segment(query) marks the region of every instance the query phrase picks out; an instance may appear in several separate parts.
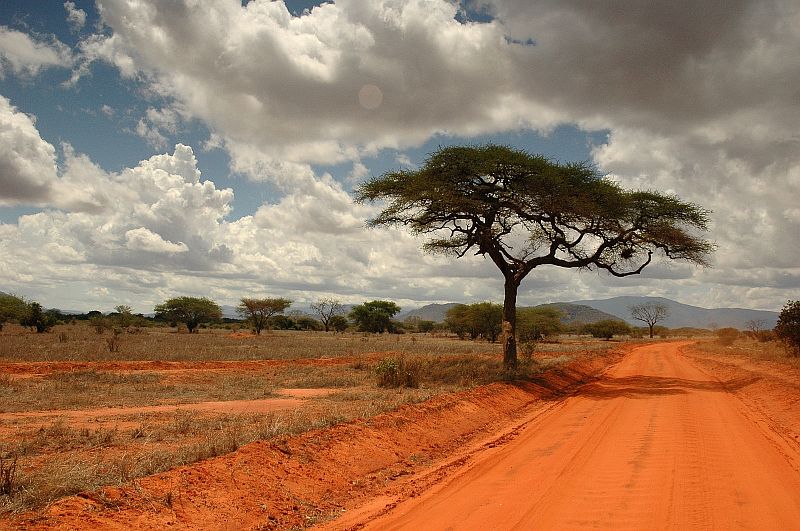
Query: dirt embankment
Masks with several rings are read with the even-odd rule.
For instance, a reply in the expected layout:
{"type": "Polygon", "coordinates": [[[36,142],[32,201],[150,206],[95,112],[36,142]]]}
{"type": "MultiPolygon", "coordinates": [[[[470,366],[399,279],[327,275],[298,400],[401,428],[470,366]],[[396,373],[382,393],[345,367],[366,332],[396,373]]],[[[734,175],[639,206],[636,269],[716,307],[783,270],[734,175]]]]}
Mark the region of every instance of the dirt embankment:
{"type": "MultiPolygon", "coordinates": [[[[494,384],[466,392],[440,396],[422,404],[402,407],[394,412],[288,438],[249,444],[235,453],[148,477],[123,488],[113,488],[64,499],[52,505],[42,515],[23,515],[0,525],[28,528],[79,529],[247,528],[284,529],[321,522],[359,505],[377,495],[408,496],[445,475],[449,467],[457,467],[478,450],[470,446],[501,430],[508,435],[508,426],[559,404],[558,400],[621,359],[622,350],[599,356],[577,356],[567,367],[544,374],[540,380],[522,385],[494,384]]],[[[503,442],[490,440],[481,445],[503,442]]]]}

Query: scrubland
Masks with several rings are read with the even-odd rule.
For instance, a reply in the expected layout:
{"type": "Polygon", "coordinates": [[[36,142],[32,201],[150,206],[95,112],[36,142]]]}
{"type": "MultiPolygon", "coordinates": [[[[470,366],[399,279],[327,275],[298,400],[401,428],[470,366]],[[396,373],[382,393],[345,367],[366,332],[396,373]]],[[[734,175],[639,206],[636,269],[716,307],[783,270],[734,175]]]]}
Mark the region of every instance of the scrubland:
{"type": "Polygon", "coordinates": [[[207,329],[193,335],[166,328],[135,329],[115,336],[109,331],[99,334],[86,324],[58,325],[51,333],[35,334],[16,326],[6,326],[0,333],[0,510],[6,514],[38,508],[64,496],[126,482],[192,462],[231,452],[253,440],[272,440],[277,446],[287,437],[313,429],[327,427],[358,418],[368,418],[399,406],[509,378],[530,378],[569,361],[575,352],[606,351],[613,343],[582,339],[540,344],[531,359],[523,359],[519,373],[510,376],[503,371],[499,344],[459,340],[451,336],[423,334],[377,335],[300,332],[265,332],[258,336],[249,333],[207,329]],[[377,368],[400,367],[404,374],[402,381],[388,383],[377,368]]]}

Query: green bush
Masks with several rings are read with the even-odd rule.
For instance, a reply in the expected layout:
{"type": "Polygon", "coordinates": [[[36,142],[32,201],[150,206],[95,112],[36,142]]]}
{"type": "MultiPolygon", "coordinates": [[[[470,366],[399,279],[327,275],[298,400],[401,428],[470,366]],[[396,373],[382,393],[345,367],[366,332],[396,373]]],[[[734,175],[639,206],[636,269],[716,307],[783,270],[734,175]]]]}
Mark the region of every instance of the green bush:
{"type": "Polygon", "coordinates": [[[631,327],[624,322],[619,320],[610,320],[603,320],[588,324],[583,327],[582,331],[591,335],[596,338],[610,339],[616,335],[623,335],[631,333],[631,327]]]}
{"type": "Polygon", "coordinates": [[[776,336],[783,342],[791,356],[800,356],[800,301],[788,301],[782,310],[779,316],[778,322],[774,330],[776,336]]]}

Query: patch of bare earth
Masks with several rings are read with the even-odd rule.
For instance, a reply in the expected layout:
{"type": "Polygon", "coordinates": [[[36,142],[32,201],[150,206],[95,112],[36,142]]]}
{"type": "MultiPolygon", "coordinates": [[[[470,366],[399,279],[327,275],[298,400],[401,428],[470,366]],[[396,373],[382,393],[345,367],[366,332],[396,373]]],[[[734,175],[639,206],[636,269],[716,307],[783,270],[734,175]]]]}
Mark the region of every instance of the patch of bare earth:
{"type": "Polygon", "coordinates": [[[440,395],[420,404],[403,406],[395,411],[293,436],[283,436],[246,445],[232,453],[146,477],[119,488],[106,488],[57,501],[42,512],[14,515],[0,521],[0,526],[30,529],[198,529],[292,529],[327,521],[376,497],[410,496],[446,475],[449,468],[469,460],[476,447],[498,442],[490,436],[501,431],[507,434],[509,426],[540,411],[545,412],[583,383],[591,380],[623,356],[620,350],[604,354],[571,352],[572,362],[545,373],[537,380],[522,384],[492,384],[466,391],[440,395]]]}

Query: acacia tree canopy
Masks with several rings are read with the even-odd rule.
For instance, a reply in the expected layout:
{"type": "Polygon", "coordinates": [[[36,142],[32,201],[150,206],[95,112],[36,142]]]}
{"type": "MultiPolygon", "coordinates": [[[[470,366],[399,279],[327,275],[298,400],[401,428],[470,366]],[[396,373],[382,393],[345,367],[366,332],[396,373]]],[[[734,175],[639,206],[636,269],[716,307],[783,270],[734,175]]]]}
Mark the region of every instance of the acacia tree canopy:
{"type": "Polygon", "coordinates": [[[291,300],[283,298],[266,298],[262,299],[248,298],[242,298],[237,308],[237,313],[249,322],[258,336],[267,325],[270,318],[275,315],[280,314],[288,308],[292,304],[291,300]]]}
{"type": "Polygon", "coordinates": [[[517,362],[515,328],[517,291],[521,282],[534,268],[545,265],[587,270],[600,269],[619,277],[640,273],[658,255],[704,265],[714,246],[696,234],[707,230],[709,212],[698,206],[658,192],[625,190],[586,164],[559,164],[540,156],[505,146],[489,144],[481,146],[460,146],[444,147],[431,154],[419,169],[394,171],[369,180],[356,189],[356,201],[387,201],[386,207],[369,224],[407,227],[415,234],[429,236],[423,247],[426,251],[448,253],[461,258],[470,252],[489,257],[504,276],[503,346],[505,367],[515,369],[517,362]]]}
{"type": "Polygon", "coordinates": [[[394,332],[394,327],[392,320],[393,316],[398,313],[401,309],[397,304],[391,301],[374,300],[353,307],[349,315],[350,319],[354,321],[360,331],[379,333],[386,331],[394,332]]]}
{"type": "Polygon", "coordinates": [[[218,320],[222,317],[222,311],[218,304],[207,298],[187,297],[183,296],[170,299],[161,304],[155,306],[154,311],[156,318],[180,322],[185,324],[190,333],[193,333],[200,323],[218,320]]]}

